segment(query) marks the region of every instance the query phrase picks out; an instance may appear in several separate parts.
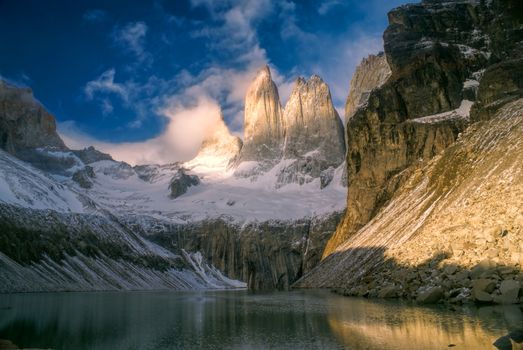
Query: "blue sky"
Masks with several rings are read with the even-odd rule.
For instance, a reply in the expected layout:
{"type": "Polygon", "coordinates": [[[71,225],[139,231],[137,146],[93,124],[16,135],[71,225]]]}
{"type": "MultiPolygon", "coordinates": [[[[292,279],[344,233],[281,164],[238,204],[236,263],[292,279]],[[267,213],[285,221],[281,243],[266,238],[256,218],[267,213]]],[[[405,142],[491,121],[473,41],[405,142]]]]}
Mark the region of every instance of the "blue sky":
{"type": "Polygon", "coordinates": [[[74,1],[2,0],[0,4],[0,76],[18,84],[32,86],[35,96],[57,117],[62,135],[77,147],[92,143],[101,148],[119,154],[120,158],[134,163],[149,161],[161,162],[189,158],[202,135],[191,131],[206,123],[208,114],[221,112],[233,133],[241,135],[243,116],[242,112],[245,89],[259,67],[266,63],[270,65],[284,103],[296,77],[318,74],[330,85],[336,107],[342,112],[352,72],[361,58],[382,49],[382,33],[387,24],[386,12],[407,1],[394,0],[340,1],[243,0],[107,1],[74,1]],[[138,146],[164,148],[163,155],[151,149],[150,155],[135,159],[119,151],[132,143],[138,146]]]}

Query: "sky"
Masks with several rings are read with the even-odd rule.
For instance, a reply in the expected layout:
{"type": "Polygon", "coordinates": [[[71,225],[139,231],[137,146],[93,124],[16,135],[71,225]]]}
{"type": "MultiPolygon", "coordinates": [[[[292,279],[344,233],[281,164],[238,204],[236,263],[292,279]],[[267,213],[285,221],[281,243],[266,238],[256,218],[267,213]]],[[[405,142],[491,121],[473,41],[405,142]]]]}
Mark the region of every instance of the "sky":
{"type": "Polygon", "coordinates": [[[260,67],[268,63],[284,104],[297,77],[318,74],[329,84],[335,106],[342,116],[351,76],[356,66],[363,57],[383,50],[382,34],[387,25],[387,11],[408,1],[402,0],[294,0],[170,0],[140,1],[0,0],[0,77],[14,84],[31,87],[36,98],[56,117],[60,134],[71,148],[80,148],[92,145],[112,154],[114,158],[134,164],[170,162],[189,159],[194,156],[206,132],[223,116],[232,133],[241,137],[243,124],[243,102],[246,89],[260,67]]]}

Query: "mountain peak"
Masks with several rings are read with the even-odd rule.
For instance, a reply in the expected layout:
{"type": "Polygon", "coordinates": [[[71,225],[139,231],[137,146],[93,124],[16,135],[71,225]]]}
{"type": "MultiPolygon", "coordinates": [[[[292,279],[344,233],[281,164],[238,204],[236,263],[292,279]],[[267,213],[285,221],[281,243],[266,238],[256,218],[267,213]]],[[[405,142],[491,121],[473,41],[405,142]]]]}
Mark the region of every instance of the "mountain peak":
{"type": "Polygon", "coordinates": [[[60,149],[66,149],[66,147],[56,131],[56,124],[54,116],[48,113],[45,109],[33,96],[32,90],[28,88],[17,87],[6,82],[0,79],[0,148],[4,149],[11,154],[19,154],[40,147],[52,147],[60,149]]]}
{"type": "Polygon", "coordinates": [[[259,70],[256,77],[248,88],[245,99],[244,126],[244,144],[240,158],[242,161],[259,160],[271,160],[276,159],[281,155],[281,151],[284,135],[283,115],[277,87],[271,77],[270,69],[267,64],[259,70]]]}
{"type": "Polygon", "coordinates": [[[319,157],[327,161],[322,167],[337,166],[343,162],[345,153],[343,129],[339,116],[333,105],[328,85],[317,75],[312,75],[306,82],[304,78],[299,77],[284,110],[284,121],[286,129],[286,137],[284,151],[284,158],[298,158],[310,152],[315,151],[319,157]]]}

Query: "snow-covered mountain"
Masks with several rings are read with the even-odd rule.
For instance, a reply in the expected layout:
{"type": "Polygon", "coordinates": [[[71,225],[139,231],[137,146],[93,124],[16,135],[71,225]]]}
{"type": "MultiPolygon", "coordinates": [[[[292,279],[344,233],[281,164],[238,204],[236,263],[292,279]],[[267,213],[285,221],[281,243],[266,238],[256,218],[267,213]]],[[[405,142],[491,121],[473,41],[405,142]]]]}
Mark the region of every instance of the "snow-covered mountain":
{"type": "MultiPolygon", "coordinates": [[[[246,281],[253,288],[288,288],[300,275],[318,262],[329,232],[333,231],[345,206],[346,190],[344,183],[344,142],[341,121],[332,104],[328,87],[318,76],[306,82],[300,78],[285,111],[281,108],[276,85],[272,81],[269,68],[265,66],[254,80],[246,95],[245,126],[245,144],[230,133],[222,118],[217,122],[212,133],[203,141],[196,158],[184,163],[133,166],[115,160],[91,147],[81,150],[70,150],[62,144],[54,128],[47,128],[48,135],[37,144],[23,146],[24,161],[16,158],[20,153],[8,144],[0,154],[0,203],[6,208],[3,229],[17,232],[21,225],[33,235],[53,235],[52,230],[39,231],[47,217],[39,211],[51,212],[56,221],[50,225],[70,225],[65,234],[94,235],[103,241],[108,239],[117,250],[127,250],[129,243],[147,245],[147,249],[135,252],[138,256],[147,255],[163,262],[161,272],[135,263],[136,258],[119,255],[115,257],[95,248],[92,257],[77,246],[84,239],[73,239],[65,256],[49,256],[47,243],[34,247],[31,241],[17,240],[15,252],[28,247],[36,253],[27,260],[20,259],[10,250],[2,256],[4,263],[1,273],[6,277],[14,274],[20,278],[10,278],[13,290],[28,290],[40,284],[44,290],[61,289],[141,288],[145,284],[158,287],[237,287],[243,284],[224,277],[212,265],[218,266],[232,278],[246,281]],[[256,258],[251,250],[259,244],[253,233],[269,237],[277,250],[269,253],[283,263],[268,266],[266,259],[271,255],[256,258]],[[131,274],[125,282],[108,282],[109,273],[119,277],[127,267],[138,272],[143,279],[131,274]],[[207,241],[216,246],[232,239],[230,252],[219,254],[206,246],[207,241]],[[50,273],[49,266],[57,273],[48,284],[42,284],[42,273],[50,273]],[[79,273],[67,284],[64,279],[71,269],[79,273]],[[235,235],[216,240],[216,235],[224,230],[235,235]],[[183,260],[172,271],[163,265],[183,260]],[[183,281],[178,285],[171,281],[174,275],[183,281]],[[150,278],[161,279],[157,284],[150,283],[150,278]],[[287,235],[276,234],[282,229],[289,231],[287,235]],[[180,239],[180,232],[192,232],[180,239]],[[35,220],[24,220],[24,216],[32,216],[35,220]],[[92,227],[91,221],[104,223],[92,227]],[[200,282],[187,282],[191,277],[200,282]],[[274,143],[267,152],[269,141],[274,143]],[[33,282],[22,283],[23,278],[33,282]]],[[[0,119],[16,119],[17,110],[25,110],[22,102],[40,107],[27,110],[23,117],[31,124],[41,116],[43,107],[25,90],[17,94],[17,88],[3,83],[1,88],[10,90],[10,96],[24,96],[14,110],[6,104],[0,114],[0,119]]],[[[15,132],[11,124],[3,124],[3,132],[9,135],[15,132]]],[[[49,125],[54,125],[54,118],[46,113],[49,125]]]]}

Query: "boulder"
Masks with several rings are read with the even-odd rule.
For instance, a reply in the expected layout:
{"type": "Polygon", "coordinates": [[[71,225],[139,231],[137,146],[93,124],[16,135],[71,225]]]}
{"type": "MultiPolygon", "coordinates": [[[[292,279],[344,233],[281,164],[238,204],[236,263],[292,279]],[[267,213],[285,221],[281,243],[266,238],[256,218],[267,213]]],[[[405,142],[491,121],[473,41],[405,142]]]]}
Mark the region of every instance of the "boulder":
{"type": "Polygon", "coordinates": [[[471,277],[472,279],[476,279],[483,275],[484,273],[495,270],[497,266],[497,265],[494,261],[487,259],[485,259],[480,262],[472,268],[471,273],[471,277]]]}
{"type": "Polygon", "coordinates": [[[500,285],[499,292],[502,294],[494,296],[494,302],[501,304],[513,304],[517,303],[519,299],[518,299],[521,286],[519,281],[513,280],[503,280],[500,285]]]}
{"type": "Polygon", "coordinates": [[[479,291],[485,292],[488,293],[492,293],[496,287],[496,282],[490,279],[477,279],[472,282],[473,288],[473,293],[479,291]]]}
{"type": "Polygon", "coordinates": [[[440,287],[429,287],[429,288],[419,293],[417,298],[416,301],[421,304],[430,304],[437,303],[444,296],[444,292],[442,288],[440,287]]]}

